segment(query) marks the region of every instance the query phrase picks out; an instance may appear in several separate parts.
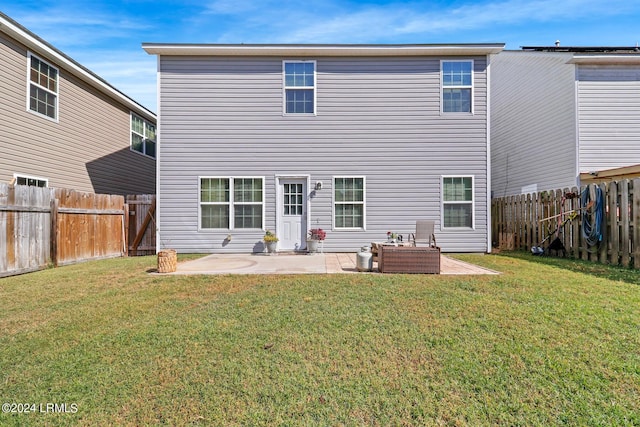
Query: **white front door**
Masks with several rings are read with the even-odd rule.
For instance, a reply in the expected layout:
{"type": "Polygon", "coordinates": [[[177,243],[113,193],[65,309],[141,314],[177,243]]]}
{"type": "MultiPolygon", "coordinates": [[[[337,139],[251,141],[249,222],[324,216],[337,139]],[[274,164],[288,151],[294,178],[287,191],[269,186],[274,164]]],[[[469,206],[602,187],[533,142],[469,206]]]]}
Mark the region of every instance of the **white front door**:
{"type": "Polygon", "coordinates": [[[279,250],[300,250],[306,248],[307,200],[307,180],[300,178],[281,178],[279,182],[279,191],[280,193],[278,211],[278,226],[279,250]]]}

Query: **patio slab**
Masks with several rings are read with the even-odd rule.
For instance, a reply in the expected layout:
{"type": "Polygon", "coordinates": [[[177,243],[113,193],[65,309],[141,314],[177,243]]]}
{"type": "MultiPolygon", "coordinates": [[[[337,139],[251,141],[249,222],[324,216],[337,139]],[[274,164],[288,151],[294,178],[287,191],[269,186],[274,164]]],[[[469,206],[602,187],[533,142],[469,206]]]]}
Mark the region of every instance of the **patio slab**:
{"type": "MultiPolygon", "coordinates": [[[[178,263],[176,272],[167,274],[181,275],[198,274],[311,274],[359,273],[356,267],[356,253],[338,253],[298,254],[280,253],[275,255],[255,254],[212,254],[196,260],[178,263]]],[[[494,271],[448,257],[443,255],[441,259],[441,275],[459,275],[500,274],[494,271]]],[[[376,262],[374,265],[374,272],[362,274],[378,274],[376,262]]]]}

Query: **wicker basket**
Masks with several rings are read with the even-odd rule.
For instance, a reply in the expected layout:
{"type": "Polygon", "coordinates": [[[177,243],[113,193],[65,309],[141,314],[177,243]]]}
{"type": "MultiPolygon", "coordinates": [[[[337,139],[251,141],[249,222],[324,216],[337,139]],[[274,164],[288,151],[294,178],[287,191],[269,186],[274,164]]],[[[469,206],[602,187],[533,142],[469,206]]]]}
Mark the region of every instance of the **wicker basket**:
{"type": "Polygon", "coordinates": [[[174,250],[168,249],[170,250],[163,250],[158,252],[158,265],[157,269],[159,273],[168,273],[175,272],[177,268],[177,252],[174,250]]]}
{"type": "Polygon", "coordinates": [[[400,247],[382,245],[380,248],[379,263],[378,261],[379,271],[383,273],[417,273],[440,274],[440,247],[400,247]]]}

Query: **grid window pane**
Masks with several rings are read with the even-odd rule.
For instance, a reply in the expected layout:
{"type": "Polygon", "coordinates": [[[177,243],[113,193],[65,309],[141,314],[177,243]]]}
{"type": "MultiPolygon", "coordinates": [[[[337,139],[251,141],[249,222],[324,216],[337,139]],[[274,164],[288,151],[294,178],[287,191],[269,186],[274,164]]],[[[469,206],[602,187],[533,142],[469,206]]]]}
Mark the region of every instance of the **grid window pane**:
{"type": "Polygon", "coordinates": [[[249,202],[258,203],[262,203],[262,179],[244,178],[236,178],[234,181],[234,201],[237,203],[249,202]]]}
{"type": "Polygon", "coordinates": [[[293,184],[285,183],[283,186],[284,197],[283,212],[285,216],[298,216],[303,214],[303,203],[304,199],[303,194],[303,184],[293,184]]]}
{"type": "Polygon", "coordinates": [[[262,205],[244,205],[234,204],[234,224],[235,228],[262,228],[262,205]]]}
{"type": "Polygon", "coordinates": [[[144,153],[152,157],[155,157],[155,147],[156,143],[152,140],[146,139],[145,141],[145,145],[144,149],[145,149],[144,153]]]}
{"type": "Polygon", "coordinates": [[[444,193],[443,196],[445,201],[472,201],[472,177],[447,177],[443,179],[443,189],[444,193]]]}
{"type": "Polygon", "coordinates": [[[472,228],[472,208],[471,204],[445,204],[444,209],[444,227],[461,227],[472,228]]]}
{"type": "Polygon", "coordinates": [[[223,178],[203,178],[201,181],[201,202],[206,203],[227,203],[230,201],[229,197],[229,179],[223,178]]]}
{"type": "Polygon", "coordinates": [[[56,97],[55,95],[43,89],[33,85],[31,85],[30,90],[30,109],[34,111],[52,118],[56,117],[55,111],[56,97]]]}
{"type": "Polygon", "coordinates": [[[471,112],[471,89],[443,89],[443,112],[471,112]]]}
{"type": "Polygon", "coordinates": [[[463,62],[458,61],[454,62],[443,62],[442,68],[443,78],[443,84],[446,86],[470,86],[472,83],[471,75],[472,76],[471,62],[463,62]]]}
{"type": "Polygon", "coordinates": [[[289,62],[285,64],[285,85],[288,87],[314,87],[314,63],[310,62],[299,62],[293,63],[289,62]]]}
{"type": "Polygon", "coordinates": [[[364,216],[363,213],[363,205],[347,204],[340,204],[336,206],[336,210],[335,219],[337,228],[361,228],[364,226],[363,221],[364,216]]]}
{"type": "Polygon", "coordinates": [[[229,228],[229,205],[201,205],[201,228],[229,228]]]}
{"type": "Polygon", "coordinates": [[[335,198],[336,202],[345,202],[349,201],[352,202],[357,201],[361,202],[364,201],[364,183],[362,178],[336,178],[335,183],[335,198]]]}
{"type": "Polygon", "coordinates": [[[314,90],[287,89],[286,94],[286,113],[303,113],[312,114],[314,111],[313,107],[314,97],[314,90]]]}
{"type": "Polygon", "coordinates": [[[132,149],[141,153],[145,152],[144,151],[143,137],[139,135],[135,134],[132,134],[131,139],[132,137],[131,147],[132,149]]]}

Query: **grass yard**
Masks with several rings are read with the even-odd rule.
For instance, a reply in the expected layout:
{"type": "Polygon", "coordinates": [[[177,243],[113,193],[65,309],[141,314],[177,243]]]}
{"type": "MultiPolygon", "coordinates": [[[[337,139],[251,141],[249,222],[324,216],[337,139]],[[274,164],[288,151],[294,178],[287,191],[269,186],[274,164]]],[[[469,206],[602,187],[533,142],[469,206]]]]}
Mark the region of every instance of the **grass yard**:
{"type": "Polygon", "coordinates": [[[0,425],[310,425],[383,425],[496,425],[523,426],[574,425],[640,425],[640,273],[632,271],[572,261],[518,255],[464,255],[461,259],[503,272],[500,276],[439,276],[360,274],[342,275],[157,277],[146,274],[155,264],[155,256],[84,263],[0,280],[0,402],[35,405],[35,413],[1,413],[0,425]],[[47,404],[57,404],[68,413],[47,412],[47,404]]]}

